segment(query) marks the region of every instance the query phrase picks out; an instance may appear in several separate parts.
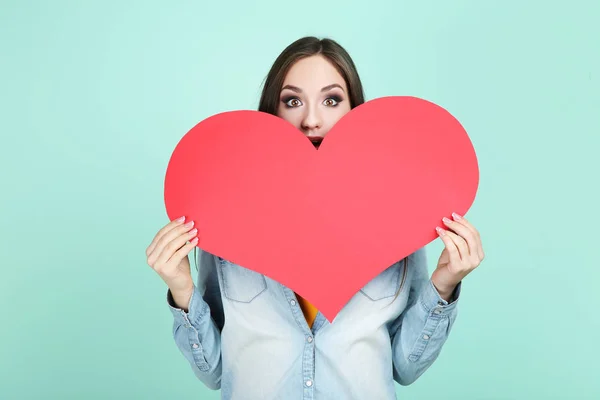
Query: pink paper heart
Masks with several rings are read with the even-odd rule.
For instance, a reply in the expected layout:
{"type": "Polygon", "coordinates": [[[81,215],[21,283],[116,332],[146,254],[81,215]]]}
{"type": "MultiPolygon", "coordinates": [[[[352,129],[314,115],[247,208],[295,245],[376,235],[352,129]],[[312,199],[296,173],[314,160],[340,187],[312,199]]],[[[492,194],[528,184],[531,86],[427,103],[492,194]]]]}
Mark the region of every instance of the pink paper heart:
{"type": "Polygon", "coordinates": [[[351,110],[328,132],[318,151],[304,134],[284,120],[269,114],[248,110],[224,112],[201,121],[180,140],[171,157],[165,177],[165,204],[170,220],[185,215],[199,230],[199,247],[224,259],[265,275],[285,285],[313,303],[330,322],[358,290],[386,268],[437,238],[435,227],[441,225],[441,218],[455,212],[464,215],[473,203],[478,186],[479,172],[475,151],[467,134],[459,122],[443,108],[425,100],[413,97],[393,96],[371,100],[351,110]]]}

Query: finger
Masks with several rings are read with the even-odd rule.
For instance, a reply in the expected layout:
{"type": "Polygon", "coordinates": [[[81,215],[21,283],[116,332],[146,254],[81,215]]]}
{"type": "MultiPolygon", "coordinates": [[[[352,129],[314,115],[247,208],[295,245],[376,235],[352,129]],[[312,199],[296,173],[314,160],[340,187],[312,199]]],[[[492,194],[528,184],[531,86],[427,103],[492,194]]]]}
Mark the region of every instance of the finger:
{"type": "MultiPolygon", "coordinates": [[[[194,225],[194,221],[189,221],[185,224],[179,225],[163,234],[156,244],[152,252],[148,257],[148,262],[149,264],[157,262],[160,257],[165,250],[165,246],[166,246],[170,243],[176,238],[192,229],[194,225]]],[[[167,260],[171,255],[172,253],[168,255],[167,260]]]]}
{"type": "Polygon", "coordinates": [[[185,215],[179,218],[171,221],[167,224],[161,229],[159,230],[146,250],[146,255],[149,256],[153,251],[156,245],[162,236],[166,233],[178,226],[182,224],[185,220],[185,215]]]}
{"type": "Polygon", "coordinates": [[[449,262],[452,264],[457,264],[461,263],[461,259],[459,250],[455,242],[451,238],[448,231],[440,227],[436,227],[438,234],[442,240],[448,253],[449,257],[449,262]]]}
{"type": "Polygon", "coordinates": [[[472,230],[460,223],[456,221],[452,221],[445,217],[444,216],[443,222],[447,227],[451,229],[465,241],[468,247],[466,256],[477,256],[478,252],[478,240],[472,230]]]}
{"type": "Polygon", "coordinates": [[[180,264],[183,259],[188,256],[189,252],[197,245],[198,241],[198,237],[194,237],[191,241],[186,244],[173,254],[173,256],[166,262],[172,263],[176,266],[180,264]]]}
{"type": "Polygon", "coordinates": [[[481,239],[478,237],[476,241],[477,251],[477,253],[476,253],[480,261],[483,260],[484,256],[483,248],[482,246],[481,239]]]}
{"type": "Polygon", "coordinates": [[[484,258],[484,254],[481,241],[480,233],[465,217],[455,213],[452,214],[454,221],[455,221],[465,226],[471,230],[474,234],[477,245],[477,253],[479,256],[480,260],[484,258]]]}
{"type": "Polygon", "coordinates": [[[445,231],[446,235],[444,236],[449,236],[449,237],[454,243],[458,249],[460,258],[461,261],[466,260],[469,256],[470,255],[468,245],[466,241],[462,237],[451,231],[447,230],[445,231]]]}
{"type": "Polygon", "coordinates": [[[194,228],[188,232],[183,232],[178,236],[174,237],[170,242],[165,244],[164,248],[158,256],[156,263],[160,265],[167,263],[171,259],[175,253],[185,245],[188,240],[192,240],[197,234],[197,228],[194,228]]]}

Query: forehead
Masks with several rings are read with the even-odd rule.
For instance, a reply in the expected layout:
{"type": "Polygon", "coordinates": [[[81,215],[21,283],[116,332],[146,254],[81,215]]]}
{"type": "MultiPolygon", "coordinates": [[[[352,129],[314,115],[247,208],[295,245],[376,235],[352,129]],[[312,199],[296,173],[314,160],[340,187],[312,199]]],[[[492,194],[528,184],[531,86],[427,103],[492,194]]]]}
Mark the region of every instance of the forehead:
{"type": "Polygon", "coordinates": [[[346,88],[344,79],[334,66],[324,57],[320,55],[305,57],[292,65],[284,80],[284,85],[288,84],[297,86],[306,91],[320,91],[322,87],[335,83],[339,84],[346,88]]]}

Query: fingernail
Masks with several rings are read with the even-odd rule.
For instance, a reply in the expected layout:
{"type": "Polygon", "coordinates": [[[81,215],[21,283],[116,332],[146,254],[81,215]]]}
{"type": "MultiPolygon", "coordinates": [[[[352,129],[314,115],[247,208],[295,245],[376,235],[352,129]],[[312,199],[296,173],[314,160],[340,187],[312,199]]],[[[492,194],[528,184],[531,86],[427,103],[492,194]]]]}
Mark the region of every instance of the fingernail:
{"type": "Polygon", "coordinates": [[[444,223],[445,223],[447,224],[452,222],[451,220],[445,217],[443,219],[444,223]]]}
{"type": "Polygon", "coordinates": [[[460,220],[462,217],[456,213],[454,212],[453,211],[452,216],[455,220],[460,220]]]}
{"type": "Polygon", "coordinates": [[[194,225],[194,221],[189,221],[188,223],[184,224],[184,227],[189,228],[190,228],[194,225]]]}
{"type": "Polygon", "coordinates": [[[197,244],[198,240],[197,236],[196,238],[193,239],[190,243],[194,245],[197,244]]]}
{"type": "Polygon", "coordinates": [[[437,231],[440,236],[444,236],[445,235],[445,231],[440,227],[436,227],[436,229],[437,231]]]}
{"type": "Polygon", "coordinates": [[[194,236],[197,232],[198,231],[197,228],[195,228],[193,229],[187,233],[191,236],[194,236]]]}
{"type": "Polygon", "coordinates": [[[177,219],[176,218],[176,222],[183,222],[185,220],[185,216],[183,216],[177,219]]]}

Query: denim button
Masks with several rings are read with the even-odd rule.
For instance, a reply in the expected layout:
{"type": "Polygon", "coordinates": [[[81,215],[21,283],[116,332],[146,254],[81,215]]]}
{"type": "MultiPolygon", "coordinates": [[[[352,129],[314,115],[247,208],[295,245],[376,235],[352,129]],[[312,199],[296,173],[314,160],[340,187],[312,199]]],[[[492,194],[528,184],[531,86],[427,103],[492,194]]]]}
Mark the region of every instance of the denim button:
{"type": "Polygon", "coordinates": [[[295,300],[291,300],[290,302],[292,306],[295,306],[296,305],[296,301],[295,300]]]}
{"type": "Polygon", "coordinates": [[[435,315],[436,314],[440,314],[441,313],[441,309],[438,308],[434,310],[435,315]]]}
{"type": "Polygon", "coordinates": [[[309,336],[307,339],[307,340],[310,344],[313,340],[312,336],[309,336]]]}
{"type": "Polygon", "coordinates": [[[430,336],[425,334],[424,336],[423,334],[423,339],[427,340],[431,337],[430,336]]]}
{"type": "Polygon", "coordinates": [[[306,386],[310,387],[312,386],[312,382],[311,380],[307,380],[306,382],[306,386]]]}
{"type": "Polygon", "coordinates": [[[195,343],[191,346],[194,348],[198,348],[199,347],[198,344],[195,343]]]}

